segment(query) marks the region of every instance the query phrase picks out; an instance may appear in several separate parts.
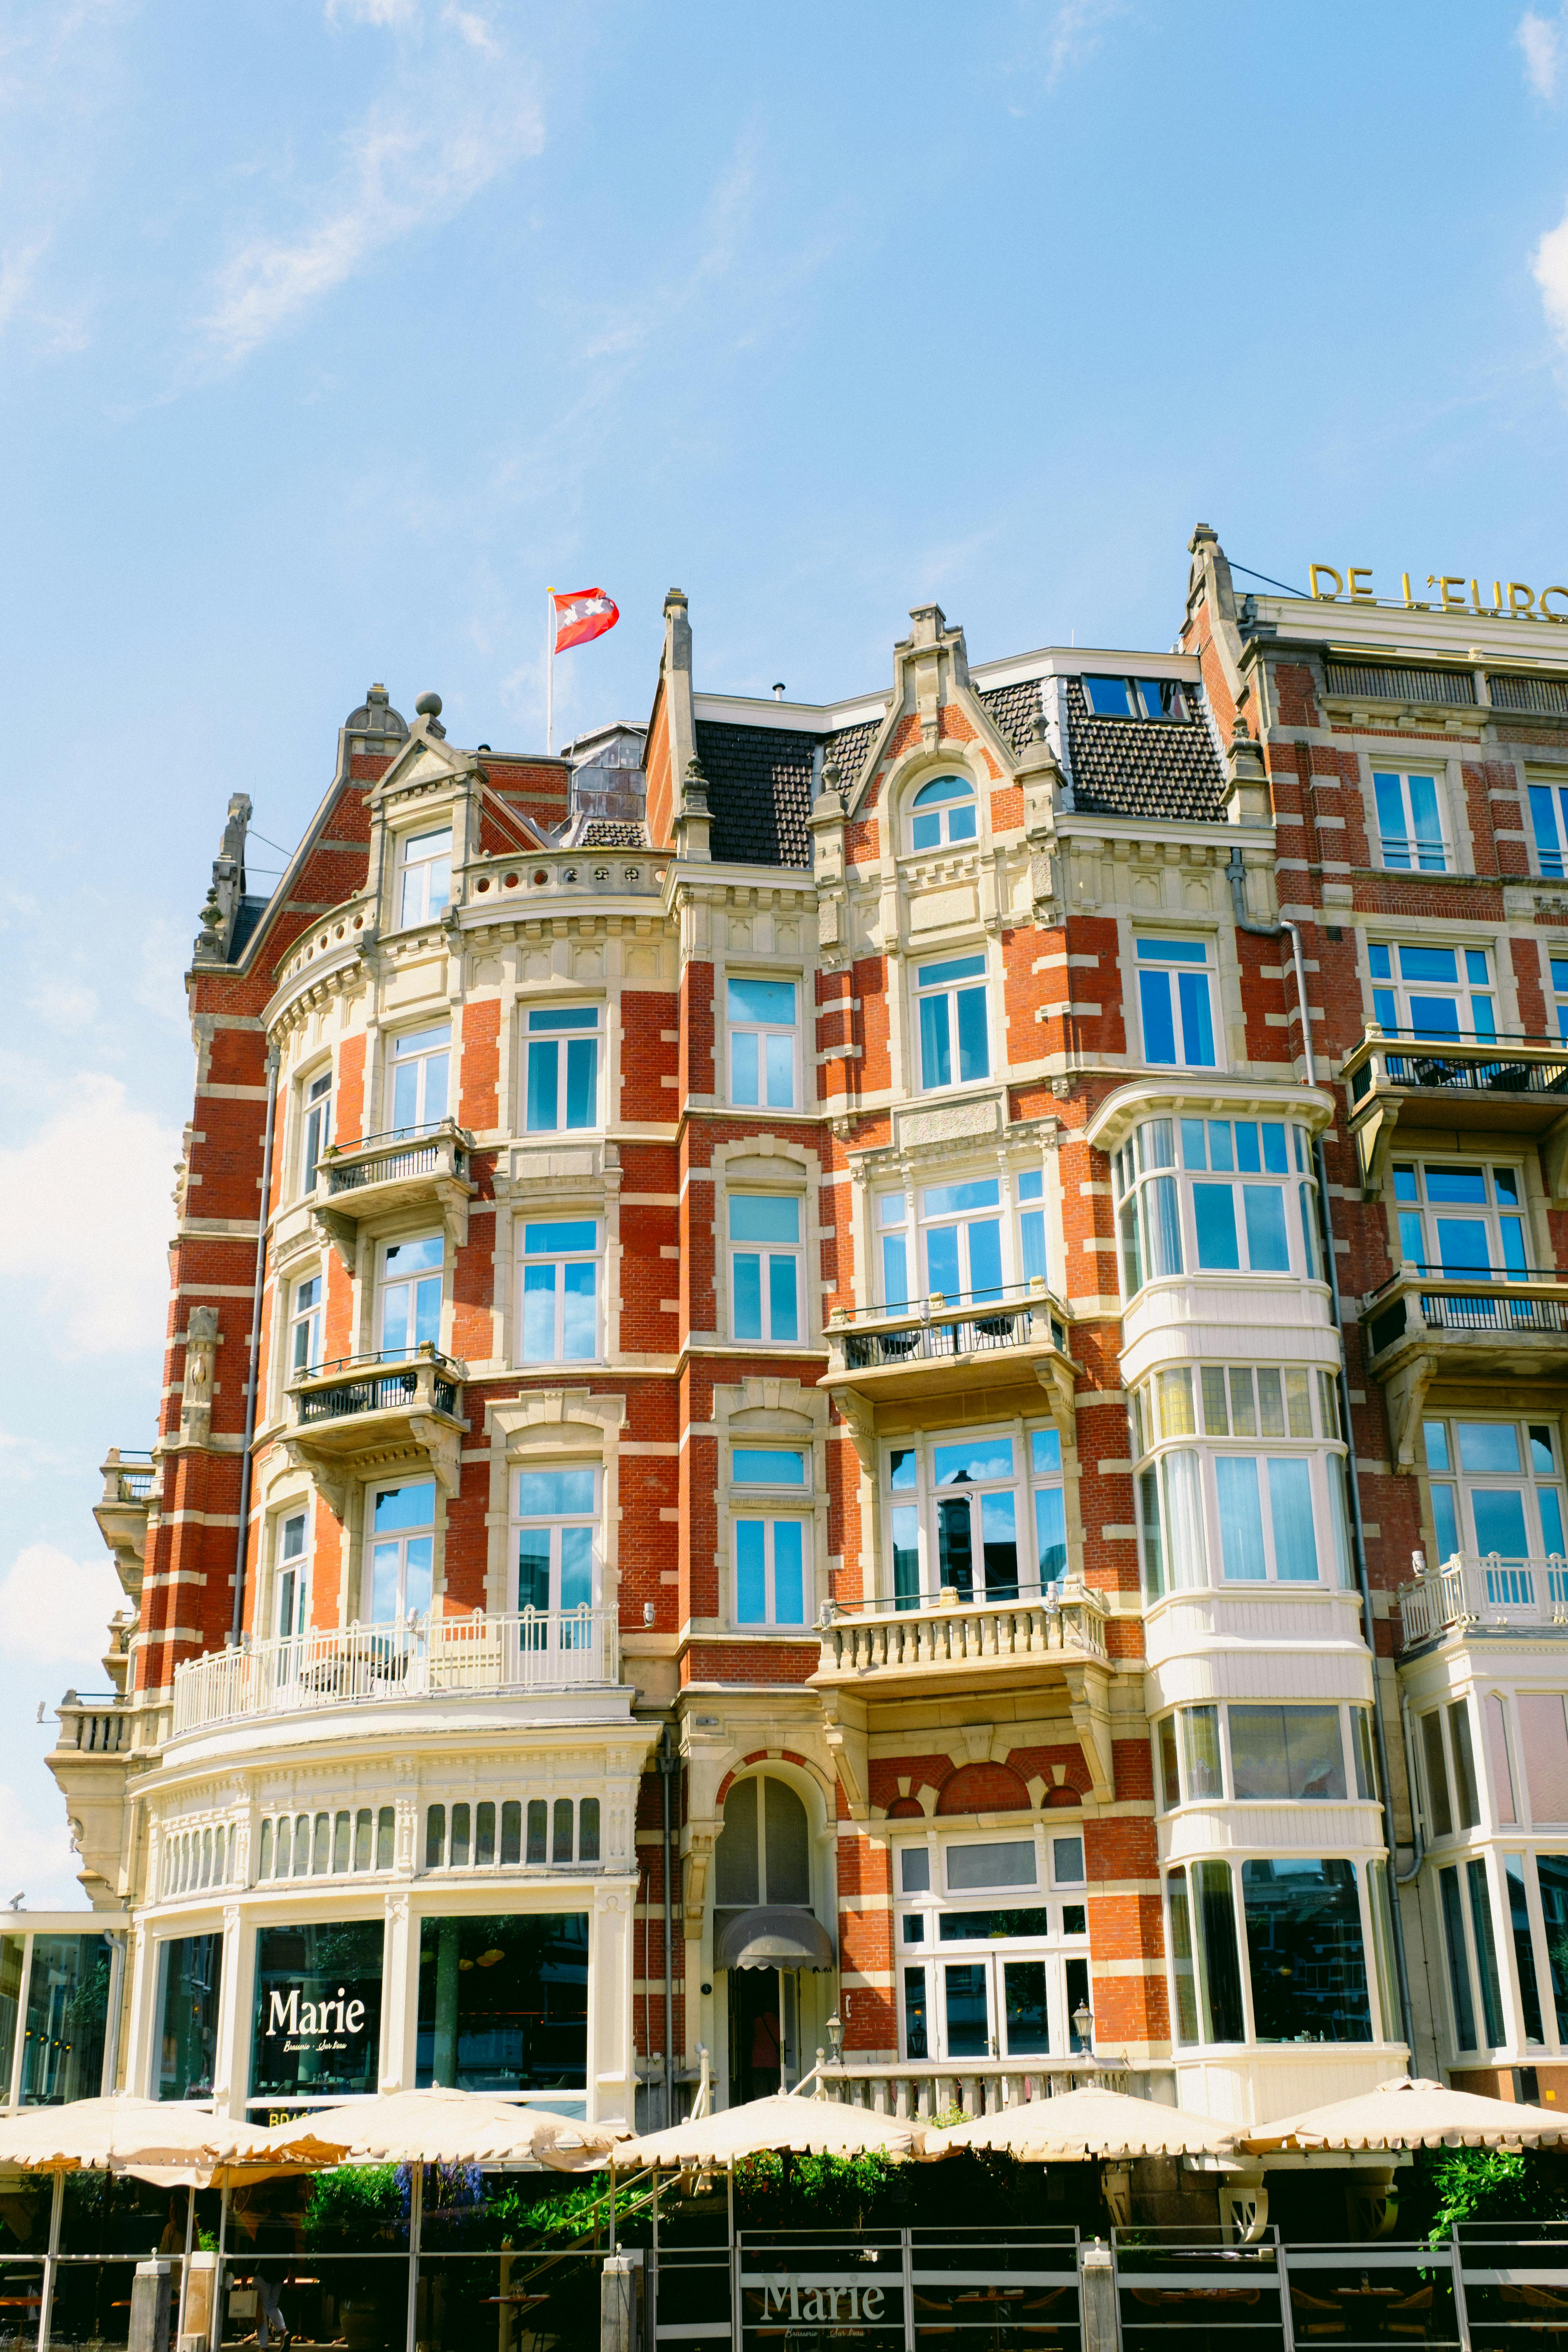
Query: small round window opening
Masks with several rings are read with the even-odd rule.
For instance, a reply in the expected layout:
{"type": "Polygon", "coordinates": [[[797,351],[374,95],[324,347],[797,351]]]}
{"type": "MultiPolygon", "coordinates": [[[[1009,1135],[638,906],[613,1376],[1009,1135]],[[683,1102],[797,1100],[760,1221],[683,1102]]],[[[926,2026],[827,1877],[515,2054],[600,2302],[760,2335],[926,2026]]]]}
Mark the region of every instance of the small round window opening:
{"type": "Polygon", "coordinates": [[[975,840],[977,824],[974,785],[967,777],[950,773],[931,780],[917,791],[910,803],[910,847],[918,852],[975,840]]]}

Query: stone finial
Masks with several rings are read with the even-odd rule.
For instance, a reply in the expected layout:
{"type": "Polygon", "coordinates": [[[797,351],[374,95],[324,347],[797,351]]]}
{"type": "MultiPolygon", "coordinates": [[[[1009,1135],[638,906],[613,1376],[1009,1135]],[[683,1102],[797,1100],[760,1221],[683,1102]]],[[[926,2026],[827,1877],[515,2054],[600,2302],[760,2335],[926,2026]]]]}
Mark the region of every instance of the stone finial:
{"type": "Polygon", "coordinates": [[[431,690],[419,694],[415,704],[416,715],[432,718],[439,718],[443,708],[442,697],[437,693],[431,690]]]}
{"type": "Polygon", "coordinates": [[[708,793],[708,782],[699,758],[695,753],[688,760],[675,825],[679,856],[684,859],[708,860],[710,856],[710,841],[711,819],[708,793]]]}
{"type": "Polygon", "coordinates": [[[1239,824],[1267,824],[1271,821],[1273,806],[1260,745],[1251,732],[1246,710],[1237,709],[1233,722],[1232,738],[1226,752],[1226,782],[1224,794],[1229,822],[1239,824]]]}

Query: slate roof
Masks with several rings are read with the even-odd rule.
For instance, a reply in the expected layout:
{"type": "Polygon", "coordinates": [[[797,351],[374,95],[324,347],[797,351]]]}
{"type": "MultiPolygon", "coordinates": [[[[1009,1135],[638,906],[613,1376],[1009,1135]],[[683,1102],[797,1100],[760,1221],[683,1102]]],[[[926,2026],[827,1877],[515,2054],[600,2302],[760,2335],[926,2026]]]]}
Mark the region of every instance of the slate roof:
{"type": "Polygon", "coordinates": [[[234,964],[239,961],[267,910],[270,902],[267,896],[247,894],[241,897],[236,914],[229,947],[228,961],[234,964]]]}
{"type": "Polygon", "coordinates": [[[841,788],[847,793],[852,791],[859,780],[873,742],[882,723],[879,719],[847,727],[824,738],[824,766],[836,763],[840,771],[841,788]]]}
{"type": "Polygon", "coordinates": [[[1016,753],[1022,752],[1031,740],[1033,722],[1042,709],[1041,681],[1037,678],[1017,681],[995,689],[978,693],[978,698],[1000,733],[1016,753]]]}
{"type": "Polygon", "coordinates": [[[807,822],[812,789],[813,759],[820,739],[810,733],[700,719],[695,726],[697,752],[706,777],[712,821],[710,849],[714,861],[809,869],[813,861],[807,822]]]}
{"type": "Polygon", "coordinates": [[[1147,720],[1091,716],[1079,678],[1068,678],[1068,730],[1075,807],[1081,813],[1205,823],[1223,822],[1223,773],[1209,730],[1201,715],[1188,720],[1147,720]]]}

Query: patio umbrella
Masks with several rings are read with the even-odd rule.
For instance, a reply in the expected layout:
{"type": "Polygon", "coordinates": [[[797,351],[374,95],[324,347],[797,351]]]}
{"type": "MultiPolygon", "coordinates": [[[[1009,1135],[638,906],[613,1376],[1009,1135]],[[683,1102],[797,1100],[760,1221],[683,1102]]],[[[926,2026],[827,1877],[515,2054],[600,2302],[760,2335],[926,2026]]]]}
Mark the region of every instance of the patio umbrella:
{"type": "Polygon", "coordinates": [[[1281,2149],[1373,2149],[1431,2147],[1536,2145],[1568,2140],[1568,2116],[1455,2090],[1431,2080],[1404,2077],[1382,2084],[1369,2092],[1276,2122],[1264,2123],[1237,2134],[1237,2149],[1255,2154],[1281,2149]]]}
{"type": "Polygon", "coordinates": [[[791,2094],[764,2097],[620,2144],[614,2149],[614,2165],[624,2172],[647,2167],[717,2168],[752,2154],[766,2152],[848,2155],[876,2152],[898,2158],[921,2155],[928,2137],[918,2122],[903,2121],[830,2100],[791,2094]]]}
{"type": "Polygon", "coordinates": [[[968,2148],[1003,2148],[1025,2161],[1068,2160],[1098,2158],[1122,2159],[1152,2155],[1227,2154],[1232,2150],[1237,2128],[1127,2095],[1093,2087],[1080,2087],[1058,2095],[1009,2105],[996,2112],[928,2136],[924,2153],[930,2156],[968,2148]]]}
{"type": "Polygon", "coordinates": [[[310,2130],[340,2147],[332,2161],[348,2164],[496,2164],[535,2161],[558,2170],[577,2170],[599,2161],[610,2150],[616,2136],[615,2126],[601,2126],[479,2094],[441,2087],[379,2095],[311,2115],[310,2130]]]}
{"type": "Polygon", "coordinates": [[[132,2176],[162,2186],[205,2187],[261,2179],[342,2161],[342,2145],[324,2137],[310,2118],[268,2127],[208,2113],[196,2105],[116,2095],[24,2110],[0,2123],[0,2165],[39,2170],[100,2169],[132,2176]]]}

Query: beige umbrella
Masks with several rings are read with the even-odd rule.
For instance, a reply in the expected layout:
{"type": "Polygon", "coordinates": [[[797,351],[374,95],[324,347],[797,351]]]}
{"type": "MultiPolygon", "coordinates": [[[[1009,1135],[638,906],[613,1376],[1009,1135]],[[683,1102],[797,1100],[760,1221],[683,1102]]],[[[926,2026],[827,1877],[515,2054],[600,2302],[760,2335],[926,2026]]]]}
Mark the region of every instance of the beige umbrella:
{"type": "Polygon", "coordinates": [[[0,2165],[50,2170],[99,2169],[131,2175],[161,2185],[202,2187],[260,2179],[342,2161],[342,2143],[323,2137],[311,2118],[268,2127],[213,2115],[192,2105],[118,2095],[23,2110],[0,2123],[0,2165]]]}
{"type": "Polygon", "coordinates": [[[385,2163],[492,2165],[534,2161],[558,2170],[577,2170],[599,2161],[615,2144],[616,2130],[489,2096],[450,2087],[384,2094],[312,2114],[310,2129],[340,2147],[333,2161],[350,2164],[385,2163]]]}
{"type": "Polygon", "coordinates": [[[1513,2146],[1543,2144],[1568,2139],[1568,2118],[1541,2109],[1453,2090],[1435,2081],[1402,2076],[1359,2095],[1237,2134],[1237,2149],[1255,2154],[1279,2149],[1376,2149],[1441,2146],[1513,2146]]]}
{"type": "Polygon", "coordinates": [[[1121,2159],[1153,2155],[1230,2153],[1237,2129],[1177,2109],[1102,2088],[1079,2087],[1062,2095],[1010,2105],[993,2114],[929,2135],[925,2147],[927,2157],[970,2148],[1004,2148],[1025,2161],[1069,2160],[1097,2158],[1121,2159]]]}
{"type": "Polygon", "coordinates": [[[851,2155],[877,2152],[900,2158],[922,2154],[927,2136],[923,2126],[826,2099],[785,2094],[764,2097],[618,2145],[614,2151],[614,2164],[623,2171],[642,2168],[716,2168],[760,2152],[851,2155]]]}

